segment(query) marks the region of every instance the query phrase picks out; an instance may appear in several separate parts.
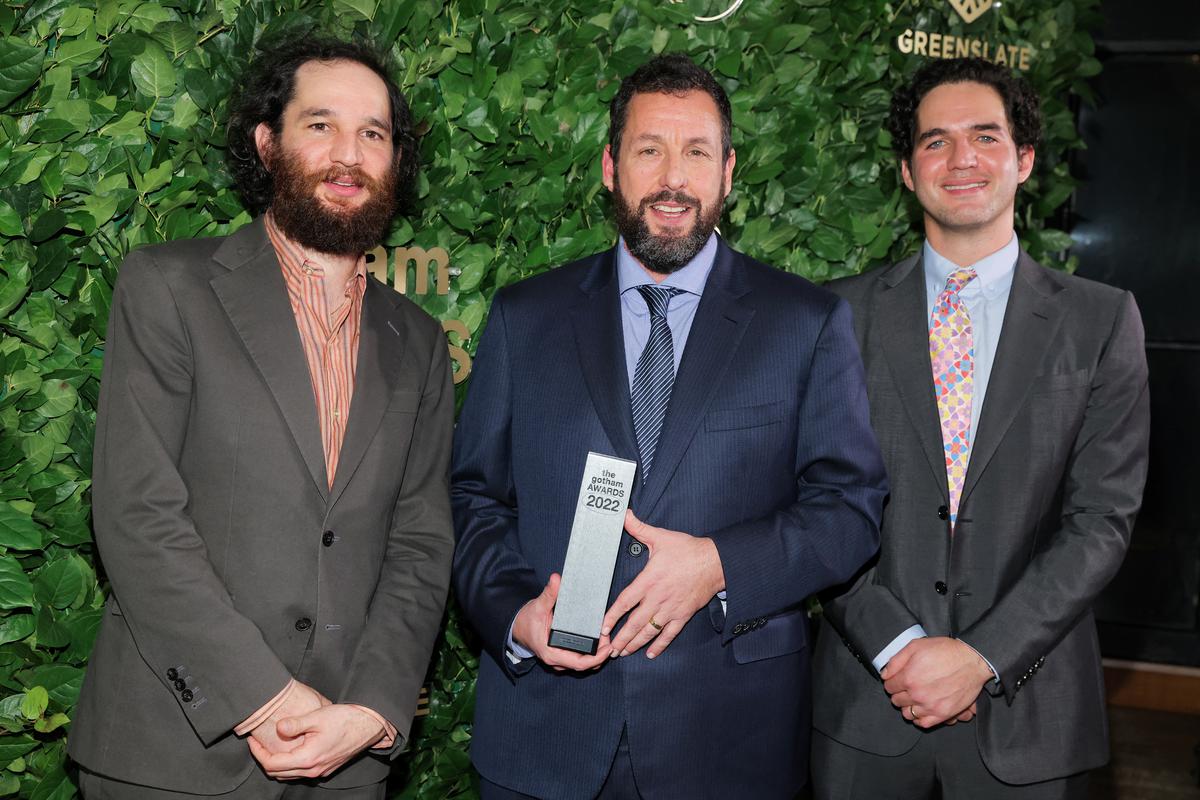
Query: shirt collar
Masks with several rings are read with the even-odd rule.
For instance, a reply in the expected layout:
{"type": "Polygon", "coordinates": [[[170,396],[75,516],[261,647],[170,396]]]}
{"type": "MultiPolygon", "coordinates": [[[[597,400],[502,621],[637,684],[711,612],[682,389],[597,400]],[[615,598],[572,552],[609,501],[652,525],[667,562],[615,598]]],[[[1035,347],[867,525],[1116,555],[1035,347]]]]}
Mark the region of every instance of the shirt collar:
{"type": "MultiPolygon", "coordinates": [[[[976,270],[977,278],[964,288],[971,288],[974,284],[980,291],[986,291],[1011,278],[1019,253],[1019,243],[1014,233],[1008,243],[1000,249],[986,256],[970,266],[976,270]]],[[[926,239],[924,244],[923,261],[927,284],[932,287],[935,295],[942,291],[950,275],[961,267],[938,253],[926,239]]]]}
{"type": "MultiPolygon", "coordinates": [[[[712,233],[698,254],[680,269],[668,275],[659,285],[670,286],[697,296],[701,296],[715,260],[717,249],[717,235],[712,233]]],[[[624,239],[620,236],[617,247],[617,267],[619,291],[623,294],[627,290],[654,282],[633,255],[629,252],[624,239]]]]}
{"type": "MultiPolygon", "coordinates": [[[[265,226],[284,272],[296,278],[324,278],[326,266],[325,255],[304,247],[288,237],[274,221],[273,216],[269,209],[264,216],[265,226]]],[[[365,254],[360,254],[354,270],[347,280],[346,287],[348,291],[361,285],[365,287],[366,269],[365,254]]]]}

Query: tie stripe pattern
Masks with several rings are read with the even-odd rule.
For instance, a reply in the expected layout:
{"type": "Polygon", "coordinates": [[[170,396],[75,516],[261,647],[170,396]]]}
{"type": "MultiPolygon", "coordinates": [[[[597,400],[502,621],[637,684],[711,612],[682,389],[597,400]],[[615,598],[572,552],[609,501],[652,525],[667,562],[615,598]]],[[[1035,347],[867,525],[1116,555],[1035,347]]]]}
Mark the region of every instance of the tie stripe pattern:
{"type": "Polygon", "coordinates": [[[973,394],[974,346],[972,326],[969,314],[959,294],[963,287],[977,276],[973,268],[963,268],[952,273],[937,299],[932,316],[929,335],[930,352],[936,398],[940,419],[950,503],[949,507],[951,528],[955,525],[969,458],[973,394]]]}
{"type": "Polygon", "coordinates": [[[641,461],[641,474],[643,481],[650,471],[669,400],[675,376],[673,339],[667,319],[667,312],[671,298],[682,291],[672,287],[653,285],[637,286],[647,305],[650,315],[650,331],[645,347],[636,364],[631,395],[633,425],[641,461]]]}

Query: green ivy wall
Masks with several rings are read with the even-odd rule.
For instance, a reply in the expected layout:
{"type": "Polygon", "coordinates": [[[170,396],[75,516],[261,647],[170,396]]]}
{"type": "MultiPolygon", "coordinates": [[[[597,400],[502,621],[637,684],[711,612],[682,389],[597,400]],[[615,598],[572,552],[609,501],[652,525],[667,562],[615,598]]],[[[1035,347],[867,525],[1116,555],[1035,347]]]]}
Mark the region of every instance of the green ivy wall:
{"type": "MultiPolygon", "coordinates": [[[[1056,264],[1070,239],[1047,225],[1073,190],[1064,157],[1079,141],[1067,103],[1071,94],[1088,96],[1084,80],[1098,71],[1089,34],[1098,0],[1008,0],[968,27],[945,0],[749,0],[725,22],[697,23],[692,16],[722,12],[728,0],[632,1],[364,0],[3,0],[0,4],[0,492],[0,796],[61,800],[77,794],[64,766],[64,742],[103,604],[89,517],[91,443],[106,320],[116,271],[124,253],[143,243],[227,233],[248,220],[222,166],[225,100],[254,49],[319,29],[389,45],[423,133],[419,211],[393,228],[387,246],[446,249],[453,278],[415,300],[448,323],[450,344],[471,353],[495,288],[610,245],[614,238],[598,160],[608,131],[606,105],[621,79],[652,53],[682,49],[716,72],[732,96],[738,166],[722,232],[737,248],[820,282],[902,256],[918,243],[915,208],[902,191],[881,125],[892,86],[920,60],[897,52],[896,37],[910,27],[1032,47],[1031,77],[1047,99],[1046,141],[1018,212],[1021,237],[1035,256],[1056,264]]],[[[453,607],[430,679],[429,714],[418,723],[412,754],[398,762],[394,794],[408,799],[475,796],[467,755],[476,655],[453,607]]]]}

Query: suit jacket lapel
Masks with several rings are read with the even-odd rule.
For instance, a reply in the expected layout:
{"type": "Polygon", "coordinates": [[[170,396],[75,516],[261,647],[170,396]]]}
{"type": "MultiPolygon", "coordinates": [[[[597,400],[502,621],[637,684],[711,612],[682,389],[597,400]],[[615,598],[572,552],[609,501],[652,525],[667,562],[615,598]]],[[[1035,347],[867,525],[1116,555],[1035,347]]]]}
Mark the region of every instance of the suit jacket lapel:
{"type": "Polygon", "coordinates": [[[719,239],[716,257],[690,330],[656,449],[652,470],[640,493],[638,514],[643,517],[652,513],[685,453],[730,362],[755,312],[739,300],[749,290],[739,269],[741,257],[719,239]]]}
{"type": "Polygon", "coordinates": [[[997,350],[963,488],[964,502],[977,483],[1025,400],[1031,381],[1052,341],[1059,322],[1053,297],[1061,288],[1022,250],[1018,258],[997,350]]]}
{"type": "Polygon", "coordinates": [[[638,456],[632,424],[629,384],[626,365],[618,283],[616,275],[616,248],[597,256],[580,287],[584,297],[570,311],[575,337],[578,360],[595,409],[602,425],[615,450],[611,455],[636,461],[638,456]]]}
{"type": "Polygon", "coordinates": [[[377,431],[399,379],[406,342],[401,323],[393,320],[394,306],[385,289],[373,278],[369,278],[363,300],[359,347],[351,407],[329,504],[335,503],[344,491],[377,431]]]}
{"type": "Polygon", "coordinates": [[[257,219],[226,239],[214,255],[214,259],[230,270],[212,279],[210,284],[272,394],[321,495],[326,496],[328,492],[324,455],[311,379],[281,269],[261,219],[257,219]]]}
{"type": "Polygon", "coordinates": [[[877,296],[871,315],[875,321],[872,335],[878,339],[909,420],[944,498],[949,500],[939,413],[937,409],[928,342],[928,305],[923,264],[919,255],[897,263],[883,278],[885,289],[877,296]]]}

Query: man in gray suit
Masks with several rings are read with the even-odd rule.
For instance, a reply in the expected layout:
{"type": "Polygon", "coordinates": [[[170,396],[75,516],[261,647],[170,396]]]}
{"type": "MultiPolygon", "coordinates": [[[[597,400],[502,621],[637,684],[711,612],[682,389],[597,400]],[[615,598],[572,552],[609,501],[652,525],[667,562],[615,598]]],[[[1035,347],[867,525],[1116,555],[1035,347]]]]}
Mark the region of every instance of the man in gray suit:
{"type": "Polygon", "coordinates": [[[376,57],[362,47],[312,38],[260,56],[232,108],[228,135],[231,169],[257,219],[226,238],[177,242],[133,251],[124,262],[114,294],[98,415],[94,468],[95,537],[112,590],[69,740],[88,799],[191,798],[382,798],[390,761],[407,736],[444,605],[452,547],[447,478],[453,404],[446,344],[439,325],[409,302],[366,275],[364,252],[380,241],[415,173],[416,144],[405,100],[376,57]]]}
{"type": "Polygon", "coordinates": [[[930,63],[894,96],[889,126],[905,183],[924,208],[926,242],[921,253],[892,266],[830,285],[851,303],[866,369],[873,422],[893,486],[883,520],[881,553],[857,581],[826,603],[815,663],[814,783],[818,799],[1063,798],[1086,796],[1086,772],[1108,760],[1105,694],[1091,603],[1116,572],[1126,551],[1146,474],[1148,425],[1147,373],[1139,313],[1130,294],[1039,266],[1021,250],[1014,234],[1014,195],[1031,173],[1041,124],[1038,99],[1028,84],[987,61],[960,59],[930,63]]]}

